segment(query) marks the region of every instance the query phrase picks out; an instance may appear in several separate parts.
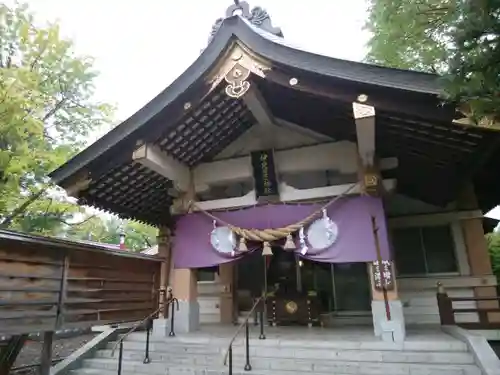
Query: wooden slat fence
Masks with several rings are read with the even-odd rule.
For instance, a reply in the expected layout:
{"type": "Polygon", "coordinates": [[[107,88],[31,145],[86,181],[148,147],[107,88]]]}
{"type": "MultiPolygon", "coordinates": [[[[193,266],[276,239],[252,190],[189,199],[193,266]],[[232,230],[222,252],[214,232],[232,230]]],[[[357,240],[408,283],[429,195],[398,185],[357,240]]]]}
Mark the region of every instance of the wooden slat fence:
{"type": "Polygon", "coordinates": [[[161,263],[156,258],[128,252],[123,250],[114,250],[101,246],[23,234],[7,231],[0,231],[0,337],[21,334],[87,327],[118,322],[140,320],[158,308],[158,294],[161,263]]]}

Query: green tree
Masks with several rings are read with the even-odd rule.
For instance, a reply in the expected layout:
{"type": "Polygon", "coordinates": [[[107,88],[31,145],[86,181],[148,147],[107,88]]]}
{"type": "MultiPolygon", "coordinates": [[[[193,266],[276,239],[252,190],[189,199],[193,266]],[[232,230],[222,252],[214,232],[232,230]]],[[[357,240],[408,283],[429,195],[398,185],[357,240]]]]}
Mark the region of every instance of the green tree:
{"type": "Polygon", "coordinates": [[[27,210],[22,210],[12,223],[10,229],[28,233],[34,233],[51,236],[64,236],[68,229],[73,226],[77,227],[82,224],[88,219],[83,216],[84,209],[68,202],[64,199],[46,198],[34,200],[27,210]],[[75,215],[84,217],[75,221],[75,215]]]}
{"type": "Polygon", "coordinates": [[[487,233],[486,236],[487,243],[492,265],[492,269],[498,280],[500,281],[500,233],[487,233]]]}
{"type": "Polygon", "coordinates": [[[458,14],[456,10],[457,1],[447,0],[369,0],[369,17],[365,27],[373,34],[368,43],[369,50],[366,59],[369,62],[396,68],[416,70],[435,73],[446,73],[450,39],[449,35],[450,29],[458,21],[458,14]]]}
{"type": "Polygon", "coordinates": [[[463,110],[472,120],[485,126],[491,126],[500,120],[500,0],[484,0],[480,1],[468,0],[462,0],[458,9],[459,18],[451,32],[452,40],[450,52],[447,91],[451,98],[465,104],[463,110]]]}
{"type": "Polygon", "coordinates": [[[17,212],[12,227],[23,230],[56,235],[73,214],[84,211],[79,207],[70,203],[62,196],[53,196],[57,190],[47,179],[48,172],[58,166],[83,147],[89,133],[104,125],[109,124],[112,107],[93,101],[95,72],[92,68],[92,58],[75,55],[71,41],[61,38],[57,24],[40,27],[34,26],[33,17],[26,5],[17,5],[13,8],[0,4],[0,217],[0,222],[40,191],[45,192],[37,196],[37,203],[17,212]]]}
{"type": "MultiPolygon", "coordinates": [[[[25,232],[90,240],[108,243],[118,243],[121,221],[89,215],[86,209],[70,202],[64,193],[50,183],[46,177],[49,172],[67,160],[84,146],[89,134],[111,123],[112,107],[106,104],[96,102],[93,98],[95,79],[98,73],[92,68],[93,58],[75,55],[71,41],[61,38],[57,24],[49,24],[43,27],[34,26],[34,19],[26,5],[18,5],[13,8],[0,4],[0,221],[10,228],[25,232]]],[[[136,222],[128,222],[126,244],[129,249],[139,250],[148,247],[148,242],[154,245],[156,238],[156,229],[136,222]]]]}
{"type": "Polygon", "coordinates": [[[82,221],[79,223],[70,227],[67,232],[67,237],[84,240],[89,240],[102,243],[115,244],[119,244],[120,234],[122,231],[126,234],[125,241],[126,248],[133,251],[141,251],[156,244],[157,229],[148,225],[133,221],[122,221],[114,217],[108,218],[103,218],[95,216],[82,221]]]}
{"type": "Polygon", "coordinates": [[[500,49],[498,48],[500,32],[500,0],[369,0],[369,17],[366,27],[373,34],[368,44],[369,50],[366,61],[392,67],[437,73],[443,75],[444,98],[459,103],[463,114],[476,123],[483,125],[491,125],[497,121],[500,114],[500,49]]]}

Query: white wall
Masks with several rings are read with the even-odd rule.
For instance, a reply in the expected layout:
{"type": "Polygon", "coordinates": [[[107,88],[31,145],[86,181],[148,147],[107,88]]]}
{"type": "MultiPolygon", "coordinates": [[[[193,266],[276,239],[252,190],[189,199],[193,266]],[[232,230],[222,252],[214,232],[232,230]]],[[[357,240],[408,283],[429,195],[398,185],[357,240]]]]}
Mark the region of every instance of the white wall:
{"type": "Polygon", "coordinates": [[[204,324],[211,323],[220,323],[221,320],[220,315],[220,284],[217,279],[213,282],[199,281],[198,284],[198,300],[200,308],[200,323],[204,324]]]}

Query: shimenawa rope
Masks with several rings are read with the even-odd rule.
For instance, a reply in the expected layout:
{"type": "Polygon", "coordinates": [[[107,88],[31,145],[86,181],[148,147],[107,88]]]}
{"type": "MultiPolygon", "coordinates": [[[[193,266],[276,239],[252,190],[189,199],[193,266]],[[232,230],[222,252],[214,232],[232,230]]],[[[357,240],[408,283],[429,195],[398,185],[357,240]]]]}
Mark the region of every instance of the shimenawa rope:
{"type": "Polygon", "coordinates": [[[252,241],[269,242],[285,238],[309,223],[316,217],[318,216],[327,208],[346,195],[358,185],[358,182],[352,185],[341,194],[335,197],[327,203],[299,222],[280,228],[271,228],[262,230],[256,229],[247,229],[236,226],[233,225],[200,208],[195,202],[191,201],[189,204],[197,208],[201,212],[213,220],[223,225],[228,227],[237,235],[246,240],[252,241]]]}

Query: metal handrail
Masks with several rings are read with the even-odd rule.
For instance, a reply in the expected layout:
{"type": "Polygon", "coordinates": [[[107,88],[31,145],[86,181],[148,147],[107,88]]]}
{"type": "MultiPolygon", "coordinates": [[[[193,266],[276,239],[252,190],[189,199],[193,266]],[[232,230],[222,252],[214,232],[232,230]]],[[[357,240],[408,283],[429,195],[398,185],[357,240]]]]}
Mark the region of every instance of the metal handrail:
{"type": "MultiPolygon", "coordinates": [[[[246,331],[247,357],[247,362],[245,370],[250,370],[251,368],[249,364],[248,357],[248,322],[250,318],[254,312],[257,307],[265,298],[264,296],[260,296],[253,305],[251,309],[247,314],[243,322],[241,323],[232,337],[225,353],[224,358],[223,364],[226,366],[229,354],[232,352],[232,345],[244,326],[246,327],[247,333],[246,331]]],[[[260,339],[265,339],[263,332],[263,317],[261,311],[261,334],[260,339]]],[[[232,358],[230,358],[230,367],[232,367],[232,358]]],[[[230,368],[230,373],[232,373],[232,368],[230,368]]]]}
{"type": "Polygon", "coordinates": [[[132,326],[133,327],[123,335],[115,344],[112,349],[112,354],[113,356],[117,348],[128,336],[139,328],[150,319],[161,311],[165,307],[165,308],[169,305],[170,301],[168,301],[165,305],[165,306],[162,306],[146,317],[132,326]]]}
{"type": "Polygon", "coordinates": [[[178,302],[177,298],[173,297],[166,301],[164,305],[160,307],[152,313],[140,321],[138,322],[128,331],[117,341],[112,350],[113,355],[121,341],[122,342],[132,333],[140,327],[146,322],[154,316],[159,313],[164,309],[165,309],[166,311],[170,304],[176,302],[178,307],[178,302]]]}
{"type": "Polygon", "coordinates": [[[170,319],[170,331],[169,336],[175,336],[174,327],[174,321],[175,307],[179,308],[179,304],[177,299],[170,294],[169,299],[160,307],[143,319],[135,324],[116,342],[112,349],[111,355],[114,356],[115,351],[119,346],[118,371],[118,375],[121,375],[122,370],[123,350],[123,343],[126,338],[140,327],[146,322],[146,338],[145,357],[143,363],[146,364],[150,363],[149,348],[150,336],[150,332],[153,327],[153,320],[152,318],[163,310],[167,311],[168,306],[172,304],[172,309],[170,319]]]}

